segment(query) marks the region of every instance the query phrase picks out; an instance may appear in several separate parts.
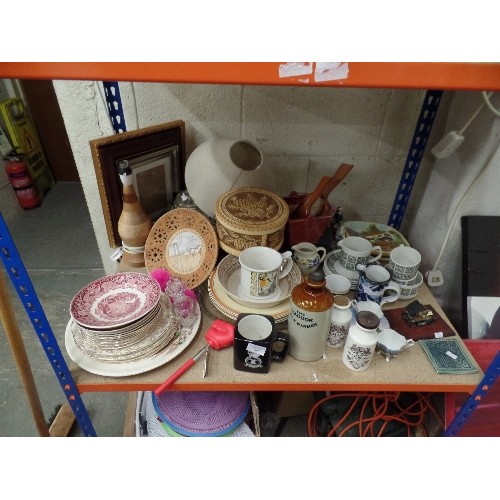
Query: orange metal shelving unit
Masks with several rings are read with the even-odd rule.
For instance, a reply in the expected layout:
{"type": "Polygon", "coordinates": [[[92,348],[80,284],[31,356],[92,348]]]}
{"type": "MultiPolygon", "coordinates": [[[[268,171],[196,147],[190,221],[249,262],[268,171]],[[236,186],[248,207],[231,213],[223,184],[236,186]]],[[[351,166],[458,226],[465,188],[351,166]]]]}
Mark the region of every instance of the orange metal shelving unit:
{"type": "Polygon", "coordinates": [[[143,62],[85,62],[81,63],[65,62],[2,62],[0,66],[0,78],[123,81],[138,81],[184,83],[201,83],[312,86],[386,88],[430,89],[451,90],[500,90],[500,63],[465,63],[389,62],[371,63],[359,62],[345,63],[347,72],[346,78],[318,80],[313,76],[317,63],[297,63],[311,66],[312,75],[292,76],[280,76],[280,70],[289,63],[276,62],[170,62],[147,63],[143,62]]]}
{"type": "MultiPolygon", "coordinates": [[[[299,86],[422,89],[453,90],[500,90],[500,63],[344,63],[344,76],[340,78],[327,78],[322,81],[314,76],[318,63],[301,63],[311,65],[310,75],[284,76],[283,66],[290,63],[269,62],[235,63],[182,62],[172,63],[68,63],[44,62],[40,63],[22,62],[0,63],[0,78],[23,79],[120,81],[140,82],[193,83],[299,86]]],[[[320,390],[323,386],[313,379],[306,381],[277,380],[272,384],[254,382],[246,386],[243,380],[236,382],[223,373],[219,380],[212,385],[188,379],[175,385],[177,390],[201,390],[205,389],[230,390],[237,384],[240,390],[320,390]]],[[[164,370],[158,370],[151,379],[141,377],[124,383],[123,379],[102,379],[78,370],[74,373],[78,380],[78,392],[92,392],[149,390],[155,387],[164,370]]],[[[395,383],[389,383],[382,378],[371,385],[372,390],[402,389],[437,392],[472,392],[478,381],[479,374],[459,383],[414,383],[403,378],[395,383]]],[[[335,379],[325,383],[324,388],[339,388],[346,389],[357,388],[362,381],[351,384],[335,379]]]]}

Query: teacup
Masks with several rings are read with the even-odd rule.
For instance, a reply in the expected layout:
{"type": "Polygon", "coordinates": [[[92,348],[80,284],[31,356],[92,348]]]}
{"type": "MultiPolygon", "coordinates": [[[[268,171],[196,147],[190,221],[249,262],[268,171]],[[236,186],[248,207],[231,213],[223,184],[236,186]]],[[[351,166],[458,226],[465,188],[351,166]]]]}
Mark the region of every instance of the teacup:
{"type": "Polygon", "coordinates": [[[390,273],[387,269],[380,265],[375,264],[370,266],[358,265],[359,278],[356,297],[356,301],[370,301],[375,302],[381,306],[385,303],[393,302],[399,299],[401,293],[401,289],[399,285],[391,279],[390,273]]]}
{"type": "Polygon", "coordinates": [[[356,271],[358,265],[367,265],[378,261],[382,255],[382,250],[381,246],[373,246],[371,242],[364,238],[356,236],[349,236],[339,241],[338,244],[341,250],[338,260],[342,267],[351,271],[356,271]]]}
{"type": "Polygon", "coordinates": [[[268,373],[272,361],[283,361],[288,353],[289,343],[290,338],[288,333],[277,331],[274,317],[268,315],[264,315],[247,313],[240,313],[236,319],[235,334],[233,348],[233,365],[235,369],[242,371],[249,371],[255,373],[268,373]]]}
{"type": "Polygon", "coordinates": [[[386,267],[390,272],[393,279],[400,281],[405,281],[410,280],[416,276],[418,271],[421,260],[421,255],[415,248],[402,245],[395,248],[390,252],[388,265],[386,267]]]}
{"type": "Polygon", "coordinates": [[[272,299],[280,293],[279,284],[279,280],[287,275],[291,270],[293,263],[291,262],[289,253],[283,254],[269,247],[261,246],[248,247],[239,254],[239,261],[241,266],[240,283],[237,294],[256,299],[272,299]]]}
{"type": "Polygon", "coordinates": [[[418,270],[416,276],[410,280],[406,281],[393,280],[400,285],[401,291],[400,300],[408,300],[416,297],[419,289],[423,282],[423,276],[418,270]]]}

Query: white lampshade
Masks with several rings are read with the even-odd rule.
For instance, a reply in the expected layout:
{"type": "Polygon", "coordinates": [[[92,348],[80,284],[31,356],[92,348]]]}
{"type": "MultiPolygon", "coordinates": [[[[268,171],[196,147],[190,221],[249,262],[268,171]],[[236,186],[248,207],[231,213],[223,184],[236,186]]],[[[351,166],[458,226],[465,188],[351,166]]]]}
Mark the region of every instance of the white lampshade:
{"type": "Polygon", "coordinates": [[[195,204],[208,216],[215,217],[215,203],[219,196],[231,189],[239,187],[263,187],[263,172],[261,168],[263,163],[263,156],[258,147],[248,141],[220,138],[216,138],[203,143],[194,150],[186,162],[185,179],[187,189],[195,204]]]}

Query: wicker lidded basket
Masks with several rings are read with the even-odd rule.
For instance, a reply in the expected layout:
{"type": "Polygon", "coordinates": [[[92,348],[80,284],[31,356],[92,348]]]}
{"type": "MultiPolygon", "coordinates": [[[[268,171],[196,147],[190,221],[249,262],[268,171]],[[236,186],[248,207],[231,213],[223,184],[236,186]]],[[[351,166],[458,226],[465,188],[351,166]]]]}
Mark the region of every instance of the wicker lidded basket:
{"type": "Polygon", "coordinates": [[[289,207],[284,199],[269,191],[263,189],[243,187],[230,190],[224,193],[217,199],[215,208],[216,228],[218,234],[220,247],[228,253],[237,256],[245,249],[254,246],[267,246],[279,251],[284,241],[285,227],[289,217],[289,207]]]}

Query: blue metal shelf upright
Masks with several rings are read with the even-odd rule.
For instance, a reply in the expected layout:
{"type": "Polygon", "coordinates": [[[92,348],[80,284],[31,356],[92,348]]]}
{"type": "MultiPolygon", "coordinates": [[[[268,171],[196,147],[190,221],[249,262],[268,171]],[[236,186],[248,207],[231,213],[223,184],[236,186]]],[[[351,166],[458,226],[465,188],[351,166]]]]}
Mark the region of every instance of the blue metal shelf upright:
{"type": "Polygon", "coordinates": [[[30,278],[10,234],[2,214],[0,212],[0,257],[14,287],[19,297],[51,365],[70,406],[81,429],[83,434],[88,437],[95,437],[96,433],[87,411],[49,323],[37,295],[30,278]]]}
{"type": "Polygon", "coordinates": [[[416,178],[420,165],[432,128],[442,96],[443,90],[428,90],[425,95],[405,164],[389,218],[388,224],[394,228],[399,229],[403,219],[416,178]]]}

